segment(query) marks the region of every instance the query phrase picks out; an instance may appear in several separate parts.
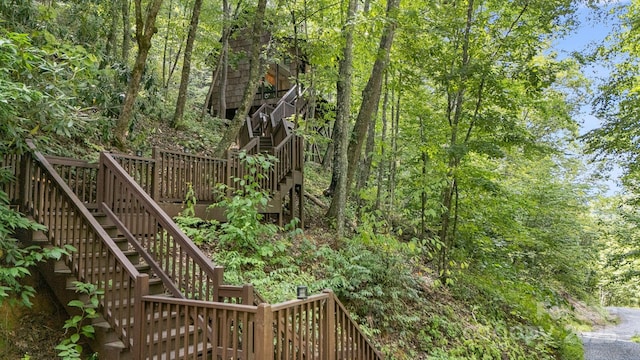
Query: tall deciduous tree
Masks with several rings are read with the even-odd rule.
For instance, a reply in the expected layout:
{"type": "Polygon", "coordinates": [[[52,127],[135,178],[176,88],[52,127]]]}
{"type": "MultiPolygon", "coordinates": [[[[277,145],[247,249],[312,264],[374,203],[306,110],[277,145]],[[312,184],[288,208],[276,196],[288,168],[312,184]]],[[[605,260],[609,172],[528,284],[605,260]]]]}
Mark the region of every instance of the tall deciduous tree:
{"type": "Polygon", "coordinates": [[[349,121],[351,109],[351,92],[353,60],[353,37],[355,17],[357,9],[357,0],[347,0],[348,4],[346,20],[343,26],[344,42],[342,57],[339,64],[339,76],[337,82],[337,104],[336,117],[334,129],[334,152],[333,175],[335,186],[331,203],[328,211],[327,216],[335,219],[338,236],[341,237],[344,232],[345,212],[347,197],[347,183],[348,159],[347,154],[349,127],[349,121]]]}
{"type": "MultiPolygon", "coordinates": [[[[432,136],[434,159],[440,165],[434,165],[442,177],[437,196],[440,200],[439,216],[435,222],[437,237],[441,243],[437,259],[439,274],[445,278],[449,275],[450,252],[458,246],[461,195],[465,189],[460,189],[460,179],[464,174],[464,163],[470,154],[486,154],[492,157],[502,157],[505,150],[514,147],[533,150],[537,145],[531,132],[532,118],[527,111],[536,111],[537,103],[542,102],[544,90],[552,84],[555,76],[553,65],[538,59],[546,44],[541,40],[559,30],[558,25],[563,16],[571,13],[571,2],[563,0],[554,1],[496,2],[477,0],[467,0],[459,2],[437,1],[426,7],[424,14],[431,22],[420,22],[424,33],[412,32],[413,37],[405,42],[407,52],[415,52],[410,62],[419,62],[421,54],[430,54],[420,66],[420,74],[432,74],[427,82],[422,77],[417,80],[430,96],[419,101],[432,103],[432,112],[423,127],[432,136]]],[[[411,103],[425,109],[419,103],[411,103]]]]}
{"type": "Polygon", "coordinates": [[[195,0],[186,44],[182,70],[180,86],[176,105],[176,109],[171,124],[174,127],[178,127],[181,125],[186,101],[187,87],[189,83],[189,79],[191,67],[191,58],[197,30],[202,2],[202,0],[195,0]]]}
{"type": "Polygon", "coordinates": [[[130,81],[128,86],[122,110],[116,124],[115,135],[116,143],[118,147],[122,148],[126,146],[126,140],[136,98],[137,98],[140,82],[142,77],[151,45],[151,40],[153,36],[157,31],[155,24],[156,18],[163,1],[161,0],[152,0],[148,5],[146,11],[146,18],[143,18],[142,0],[135,0],[136,35],[136,39],[138,46],[138,50],[130,81]]]}
{"type": "Polygon", "coordinates": [[[348,150],[348,156],[351,164],[348,169],[348,179],[347,188],[349,188],[353,180],[353,176],[355,172],[360,159],[363,144],[370,126],[375,126],[375,117],[372,116],[380,101],[383,75],[389,61],[389,57],[397,23],[396,18],[399,8],[400,0],[388,0],[387,3],[385,25],[381,36],[376,59],[366,86],[362,94],[362,102],[360,108],[350,140],[348,150]]]}

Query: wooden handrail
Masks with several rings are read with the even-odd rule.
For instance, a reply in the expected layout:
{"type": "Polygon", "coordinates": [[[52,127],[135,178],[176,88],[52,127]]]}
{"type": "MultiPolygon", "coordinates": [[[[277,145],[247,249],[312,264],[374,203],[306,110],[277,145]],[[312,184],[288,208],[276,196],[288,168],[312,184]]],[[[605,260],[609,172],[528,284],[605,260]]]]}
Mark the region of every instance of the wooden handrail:
{"type": "Polygon", "coordinates": [[[330,300],[331,294],[323,292],[318,294],[312,295],[305,299],[295,299],[283,302],[276,304],[272,304],[271,307],[272,311],[280,311],[293,308],[294,307],[299,306],[318,301],[325,300],[330,300]]]}
{"type": "Polygon", "coordinates": [[[134,326],[129,320],[133,314],[133,303],[128,307],[122,307],[117,310],[110,309],[108,304],[125,303],[133,297],[134,287],[138,285],[138,292],[145,295],[149,293],[148,285],[136,284],[141,274],[130,262],[108,234],[41,153],[37,151],[32,141],[28,140],[27,144],[32,152],[29,156],[22,156],[23,168],[20,179],[28,190],[23,193],[21,201],[28,212],[38,222],[48,227],[47,236],[53,246],[73,245],[77,250],[65,259],[67,264],[78,280],[92,283],[104,291],[104,296],[100,299],[103,316],[116,331],[127,347],[136,342],[134,326]],[[70,228],[70,224],[76,224],[70,228]]]}
{"type": "Polygon", "coordinates": [[[170,291],[172,295],[178,298],[185,298],[181,291],[176,287],[174,283],[167,275],[155,259],[146,252],[146,250],[124,224],[105,203],[101,203],[101,209],[111,221],[115,224],[118,229],[125,237],[130,245],[132,245],[139,254],[152,269],[154,273],[162,280],[164,287],[170,291]]]}
{"type": "Polygon", "coordinates": [[[351,334],[352,337],[356,337],[359,339],[344,339],[346,343],[339,345],[337,343],[335,349],[336,353],[341,351],[345,353],[351,353],[350,355],[341,354],[344,356],[339,356],[336,354],[336,358],[354,358],[354,347],[359,346],[361,347],[364,354],[358,354],[358,359],[364,359],[381,360],[384,358],[381,354],[363,333],[358,324],[353,320],[344,306],[331,290],[325,290],[325,292],[331,295],[332,300],[335,304],[336,329],[341,325],[343,329],[342,333],[351,334]],[[348,331],[346,327],[351,327],[353,331],[348,331]],[[344,347],[351,347],[348,349],[344,349],[344,347]]]}
{"type": "Polygon", "coordinates": [[[236,304],[232,303],[216,302],[210,302],[193,299],[184,299],[153,295],[146,295],[142,298],[145,302],[154,303],[158,303],[182,305],[188,305],[202,307],[202,308],[217,309],[233,311],[240,311],[250,313],[255,313],[257,310],[257,306],[253,305],[236,304]]]}
{"type": "Polygon", "coordinates": [[[33,152],[32,154],[37,162],[51,177],[55,186],[59,187],[63,194],[71,203],[74,208],[82,217],[90,227],[92,231],[98,235],[101,241],[105,243],[109,249],[127,272],[133,277],[138,276],[139,272],[128,260],[109,235],[77,197],[74,193],[64,181],[57,173],[42,154],[38,152],[31,140],[27,140],[27,144],[33,152]]]}
{"type": "Polygon", "coordinates": [[[254,155],[260,152],[260,146],[259,148],[260,142],[260,138],[258,137],[253,137],[249,142],[240,149],[240,151],[244,151],[249,155],[254,155]]]}
{"type": "Polygon", "coordinates": [[[102,191],[108,197],[102,200],[103,206],[110,208],[123,224],[138,236],[142,237],[142,243],[147,253],[158,262],[177,287],[185,289],[187,296],[195,296],[202,300],[213,301],[217,298],[216,292],[221,283],[222,268],[214,266],[211,261],[201,251],[177,226],[171,219],[109,154],[101,153],[100,160],[102,183],[104,187],[102,191]],[[135,222],[127,217],[135,210],[142,211],[147,222],[142,224],[135,222]],[[175,255],[169,256],[161,252],[172,251],[175,255]],[[134,201],[138,203],[138,207],[129,207],[134,201]],[[112,188],[117,182],[118,193],[112,188]]]}
{"type": "Polygon", "coordinates": [[[290,103],[295,100],[298,96],[298,89],[297,85],[294,85],[286,92],[280,100],[282,102],[290,103]]]}
{"type": "Polygon", "coordinates": [[[80,167],[94,168],[97,169],[99,164],[90,162],[86,160],[76,159],[58,156],[48,155],[43,155],[44,157],[50,165],[60,165],[80,167]]]}

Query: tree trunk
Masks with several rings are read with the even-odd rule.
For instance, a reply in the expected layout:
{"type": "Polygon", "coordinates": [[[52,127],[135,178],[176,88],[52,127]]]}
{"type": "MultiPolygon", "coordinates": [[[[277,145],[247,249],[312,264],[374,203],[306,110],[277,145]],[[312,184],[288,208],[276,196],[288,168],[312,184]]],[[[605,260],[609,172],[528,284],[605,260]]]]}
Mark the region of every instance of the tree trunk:
{"type": "Polygon", "coordinates": [[[349,144],[348,155],[351,164],[348,168],[348,177],[347,188],[349,189],[353,181],[353,176],[356,170],[361,156],[362,148],[368,130],[369,124],[376,121],[372,116],[380,100],[383,75],[389,61],[389,56],[397,23],[395,18],[399,5],[400,0],[388,0],[387,3],[385,28],[382,33],[379,45],[377,56],[367,84],[363,92],[363,99],[355,124],[349,144]]]}
{"type": "MultiPolygon", "coordinates": [[[[395,193],[397,169],[398,144],[399,126],[401,89],[397,89],[397,94],[396,103],[392,107],[391,113],[392,127],[392,136],[390,168],[389,179],[389,208],[393,210],[395,203],[395,193]]],[[[403,82],[399,81],[400,85],[403,82]]]]}
{"type": "Polygon", "coordinates": [[[197,30],[202,2],[202,0],[195,0],[191,20],[185,51],[180,85],[174,116],[171,125],[175,128],[182,126],[182,120],[186,101],[187,87],[189,82],[192,52],[197,30]]]}
{"type": "Polygon", "coordinates": [[[267,0],[259,0],[253,24],[251,52],[249,60],[249,80],[243,94],[243,97],[239,107],[232,121],[214,152],[215,156],[221,157],[237,137],[238,132],[242,126],[247,115],[251,107],[259,82],[263,70],[262,63],[260,59],[261,47],[261,39],[264,32],[264,18],[267,0]]]}
{"type": "Polygon", "coordinates": [[[343,51],[343,56],[340,62],[339,69],[339,77],[337,83],[337,99],[336,122],[335,131],[339,133],[334,135],[335,140],[334,147],[334,151],[333,178],[335,178],[335,189],[327,216],[335,219],[338,240],[344,235],[345,212],[347,197],[347,183],[348,159],[347,154],[349,122],[351,103],[351,80],[353,64],[353,36],[355,17],[358,1],[356,0],[348,0],[348,11],[346,21],[344,27],[345,45],[343,51]]]}
{"type": "Polygon", "coordinates": [[[171,66],[170,62],[167,66],[167,60],[169,57],[167,53],[168,51],[168,46],[170,30],[172,29],[173,1],[174,0],[170,0],[168,5],[167,24],[165,31],[162,60],[162,81],[163,89],[165,89],[165,97],[166,95],[166,90],[168,86],[167,73],[167,69],[171,66]]]}
{"type": "MultiPolygon", "coordinates": [[[[422,176],[421,180],[421,230],[420,232],[423,237],[426,233],[426,216],[427,194],[425,188],[425,186],[422,182],[426,182],[427,171],[428,155],[425,149],[421,151],[422,170],[421,174],[422,176]]],[[[422,116],[420,116],[420,132],[421,144],[424,148],[426,142],[425,135],[425,127],[424,120],[422,116]]]]}
{"type": "Polygon", "coordinates": [[[382,131],[380,145],[380,160],[378,164],[377,185],[377,189],[376,202],[375,209],[380,210],[382,201],[382,193],[384,173],[386,166],[385,162],[387,125],[387,118],[389,98],[388,77],[388,73],[385,72],[384,78],[385,88],[385,92],[384,96],[381,120],[382,122],[382,131]]]}
{"type": "Polygon", "coordinates": [[[226,90],[228,81],[229,53],[229,35],[231,31],[230,24],[231,17],[230,14],[230,8],[227,0],[223,0],[223,10],[224,18],[223,22],[224,26],[222,40],[223,42],[221,56],[221,74],[219,88],[218,111],[218,117],[224,119],[226,118],[226,111],[227,107],[226,102],[226,90]]]}
{"type": "Polygon", "coordinates": [[[222,58],[218,56],[218,61],[215,68],[212,73],[212,78],[210,86],[205,99],[205,102],[202,108],[201,114],[201,118],[204,118],[205,114],[210,110],[213,93],[217,79],[221,70],[222,58]]]}
{"type": "Polygon", "coordinates": [[[126,148],[126,141],[128,133],[130,119],[131,119],[135,102],[138,92],[141,79],[151,45],[151,39],[157,30],[155,27],[155,21],[163,0],[154,0],[148,5],[146,19],[143,23],[142,7],[141,0],[135,0],[136,24],[136,38],[138,45],[138,51],[132,73],[132,77],[128,86],[122,110],[120,116],[117,121],[115,132],[115,137],[116,145],[121,149],[126,148]]]}
{"type": "MultiPolygon", "coordinates": [[[[111,63],[117,56],[117,38],[118,14],[118,4],[114,2],[115,3],[111,3],[110,14],[111,19],[109,27],[107,42],[105,50],[106,57],[108,58],[111,63]]],[[[105,62],[105,60],[102,61],[105,62]]]]}
{"type": "Polygon", "coordinates": [[[129,56],[129,51],[131,46],[130,41],[131,36],[130,13],[130,0],[121,0],[122,12],[123,33],[122,50],[122,62],[125,66],[128,62],[129,56]]]}
{"type": "Polygon", "coordinates": [[[367,136],[367,140],[365,148],[365,157],[362,162],[360,167],[357,185],[357,189],[362,189],[366,187],[370,175],[375,144],[375,125],[377,120],[378,106],[377,105],[373,115],[373,120],[369,127],[367,136]]]}
{"type": "MultiPolygon", "coordinates": [[[[205,113],[211,110],[211,108],[215,109],[214,105],[212,105],[212,100],[213,94],[217,80],[226,69],[223,69],[224,61],[223,55],[228,49],[228,41],[232,32],[229,18],[223,22],[223,27],[221,40],[222,46],[215,69],[212,72],[212,80],[209,87],[202,110],[201,117],[204,118],[205,113]]],[[[239,11],[242,4],[242,0],[239,0],[234,11],[233,19],[236,19],[239,11]]],[[[211,111],[212,115],[213,111],[211,111]]]]}

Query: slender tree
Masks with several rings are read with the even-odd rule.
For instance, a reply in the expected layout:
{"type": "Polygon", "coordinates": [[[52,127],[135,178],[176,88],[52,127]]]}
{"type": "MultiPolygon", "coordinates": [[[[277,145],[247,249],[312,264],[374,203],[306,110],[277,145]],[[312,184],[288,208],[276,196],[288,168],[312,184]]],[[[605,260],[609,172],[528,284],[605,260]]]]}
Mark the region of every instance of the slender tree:
{"type": "Polygon", "coordinates": [[[349,188],[353,181],[353,177],[360,159],[363,144],[366,138],[368,129],[371,123],[375,124],[375,117],[372,116],[377,108],[380,101],[383,75],[389,61],[389,56],[397,24],[396,18],[399,8],[400,0],[388,0],[387,3],[385,25],[381,36],[376,59],[366,86],[362,94],[362,102],[349,143],[348,151],[348,155],[351,165],[348,169],[348,180],[347,187],[349,188]]]}
{"type": "Polygon", "coordinates": [[[143,19],[143,14],[141,0],[135,0],[136,34],[136,39],[138,46],[138,50],[135,63],[125,97],[121,113],[117,121],[115,132],[115,137],[116,145],[120,148],[124,148],[126,144],[130,120],[132,116],[134,106],[138,93],[140,83],[145,66],[149,51],[151,47],[151,40],[153,36],[157,31],[155,24],[156,17],[162,4],[162,0],[154,0],[149,3],[146,10],[146,18],[143,19]]]}
{"type": "Polygon", "coordinates": [[[177,127],[181,126],[185,106],[191,66],[191,58],[197,30],[202,2],[202,0],[195,0],[186,44],[185,49],[180,86],[176,105],[176,109],[171,124],[173,127],[177,127]]]}
{"type": "Polygon", "coordinates": [[[120,0],[122,9],[121,13],[122,17],[123,30],[122,47],[121,51],[122,63],[126,65],[128,63],[131,39],[130,11],[130,0],[120,0]]]}
{"type": "Polygon", "coordinates": [[[334,144],[333,183],[335,183],[335,189],[327,216],[335,219],[338,237],[342,237],[344,233],[345,212],[347,197],[347,183],[348,159],[347,154],[349,121],[351,109],[351,95],[352,79],[353,57],[353,40],[354,24],[357,7],[357,0],[348,0],[348,6],[346,20],[343,26],[344,42],[343,54],[339,64],[339,76],[337,82],[337,97],[336,124],[334,128],[334,144]]]}
{"type": "Polygon", "coordinates": [[[380,159],[378,163],[378,169],[376,182],[377,186],[375,209],[381,209],[381,205],[383,204],[383,182],[386,160],[387,125],[388,123],[387,118],[389,99],[388,72],[386,72],[384,76],[385,89],[383,101],[381,118],[382,126],[380,143],[380,159]]]}
{"type": "MultiPolygon", "coordinates": [[[[205,113],[211,108],[211,104],[216,82],[221,77],[221,73],[226,72],[228,66],[226,53],[228,52],[229,43],[229,39],[232,33],[232,26],[231,19],[237,19],[242,4],[242,0],[238,0],[232,18],[231,16],[228,20],[226,14],[224,15],[222,34],[220,41],[222,45],[220,51],[216,64],[212,71],[212,79],[202,108],[201,117],[204,117],[205,113]]],[[[224,96],[225,94],[221,92],[219,96],[224,96]]],[[[223,9],[227,6],[223,3],[223,9]]]]}
{"type": "Polygon", "coordinates": [[[220,66],[219,68],[220,72],[219,77],[220,75],[218,106],[218,117],[222,118],[226,118],[226,111],[227,107],[226,98],[226,92],[228,81],[229,57],[229,40],[231,33],[231,12],[228,0],[223,0],[223,8],[224,20],[223,18],[222,50],[220,56],[220,66]]]}

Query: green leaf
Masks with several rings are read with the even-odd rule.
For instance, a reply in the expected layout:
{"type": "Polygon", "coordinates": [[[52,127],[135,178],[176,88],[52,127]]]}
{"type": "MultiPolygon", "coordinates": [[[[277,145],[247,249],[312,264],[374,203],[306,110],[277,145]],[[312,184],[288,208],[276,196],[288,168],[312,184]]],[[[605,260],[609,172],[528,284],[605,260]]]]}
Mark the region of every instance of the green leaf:
{"type": "Polygon", "coordinates": [[[72,343],[77,343],[80,339],[80,334],[75,333],[70,336],[70,339],[72,343]]]}
{"type": "Polygon", "coordinates": [[[85,303],[79,300],[73,300],[68,303],[68,306],[79,308],[81,308],[81,309],[85,307],[85,303]]]}

